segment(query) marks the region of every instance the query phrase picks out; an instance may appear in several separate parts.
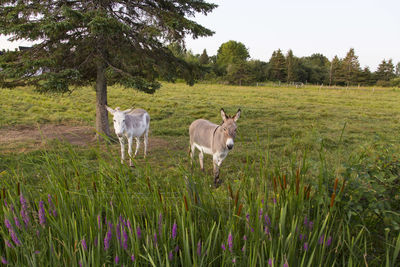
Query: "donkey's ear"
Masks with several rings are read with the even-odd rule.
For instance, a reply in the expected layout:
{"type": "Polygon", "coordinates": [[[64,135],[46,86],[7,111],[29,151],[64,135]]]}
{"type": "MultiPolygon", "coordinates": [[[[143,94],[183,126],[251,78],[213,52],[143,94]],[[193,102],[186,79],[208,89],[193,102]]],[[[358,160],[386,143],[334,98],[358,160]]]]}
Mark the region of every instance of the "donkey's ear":
{"type": "Polygon", "coordinates": [[[223,122],[224,120],[224,123],[227,118],[226,114],[223,108],[221,108],[221,111],[220,111],[223,122]]]}
{"type": "Polygon", "coordinates": [[[129,109],[123,111],[124,114],[127,114],[131,112],[134,108],[133,107],[129,109]]]}
{"type": "Polygon", "coordinates": [[[111,108],[106,105],[105,106],[109,113],[110,112],[112,114],[116,113],[115,112],[115,110],[111,108]]]}
{"type": "Polygon", "coordinates": [[[233,118],[235,122],[239,119],[241,113],[241,109],[239,108],[237,112],[233,118]]]}

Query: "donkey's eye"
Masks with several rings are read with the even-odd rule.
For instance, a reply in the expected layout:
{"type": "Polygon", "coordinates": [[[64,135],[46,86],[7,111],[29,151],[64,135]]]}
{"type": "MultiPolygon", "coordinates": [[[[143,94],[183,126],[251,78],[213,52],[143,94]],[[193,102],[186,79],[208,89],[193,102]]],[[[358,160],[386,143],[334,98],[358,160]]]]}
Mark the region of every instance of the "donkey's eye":
{"type": "Polygon", "coordinates": [[[227,131],[227,128],[224,127],[223,130],[226,131],[227,131]]]}

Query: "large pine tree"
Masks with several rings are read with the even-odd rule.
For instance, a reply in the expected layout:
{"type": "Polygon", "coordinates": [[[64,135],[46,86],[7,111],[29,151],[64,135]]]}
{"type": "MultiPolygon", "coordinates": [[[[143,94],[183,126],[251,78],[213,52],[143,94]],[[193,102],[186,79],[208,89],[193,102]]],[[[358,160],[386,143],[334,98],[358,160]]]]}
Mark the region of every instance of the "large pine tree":
{"type": "Polygon", "coordinates": [[[114,1],[99,0],[89,1],[47,0],[31,1],[25,0],[15,1],[2,0],[0,6],[0,34],[12,35],[11,40],[25,39],[37,43],[30,49],[19,53],[16,60],[2,60],[1,64],[0,87],[14,87],[18,85],[34,85],[39,91],[68,92],[71,85],[95,84],[96,92],[96,130],[109,136],[108,116],[105,107],[107,103],[107,85],[117,82],[127,86],[151,93],[161,86],[156,79],[160,77],[171,80],[178,76],[184,77],[189,83],[193,82],[190,67],[185,61],[174,56],[166,45],[173,42],[182,42],[186,34],[195,37],[213,35],[212,31],[189,19],[197,13],[207,14],[217,6],[201,0],[140,0],[130,1],[126,0],[114,1]]]}
{"type": "Polygon", "coordinates": [[[270,59],[269,64],[269,75],[268,79],[274,81],[282,81],[280,82],[286,81],[287,75],[287,67],[285,58],[281,50],[279,49],[275,51],[274,51],[270,59]]]}
{"type": "Polygon", "coordinates": [[[351,48],[346,55],[346,56],[343,60],[342,69],[341,71],[345,78],[346,84],[348,86],[352,84],[357,84],[358,80],[361,70],[358,58],[355,54],[354,48],[351,48]]]}
{"type": "Polygon", "coordinates": [[[375,73],[377,77],[378,80],[384,81],[388,81],[395,77],[395,68],[391,58],[387,61],[384,59],[379,65],[376,72],[375,73]]]}

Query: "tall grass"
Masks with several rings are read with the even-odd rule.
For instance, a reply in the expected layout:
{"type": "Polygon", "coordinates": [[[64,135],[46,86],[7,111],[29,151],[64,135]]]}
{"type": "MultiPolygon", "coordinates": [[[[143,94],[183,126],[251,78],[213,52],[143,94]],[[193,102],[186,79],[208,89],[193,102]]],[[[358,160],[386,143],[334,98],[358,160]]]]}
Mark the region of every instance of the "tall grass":
{"type": "Polygon", "coordinates": [[[349,180],[328,178],[333,176],[321,154],[319,180],[315,182],[308,178],[308,165],[306,155],[298,160],[292,160],[290,167],[284,169],[269,159],[268,152],[260,151],[258,159],[248,159],[242,168],[242,176],[233,182],[228,180],[218,189],[211,188],[205,177],[183,161],[176,172],[165,175],[153,170],[149,163],[137,164],[135,170],[123,165],[108,152],[112,147],[100,146],[90,148],[91,158],[83,157],[78,150],[65,143],[53,143],[54,147],[25,160],[40,161],[41,167],[36,172],[37,181],[33,182],[21,172],[2,172],[1,216],[0,233],[4,242],[0,242],[1,260],[15,266],[98,266],[103,265],[128,266],[293,266],[363,266],[399,266],[400,235],[393,229],[387,228],[385,237],[380,243],[372,236],[367,224],[354,224],[344,212],[346,207],[343,200],[347,198],[349,180]]]}

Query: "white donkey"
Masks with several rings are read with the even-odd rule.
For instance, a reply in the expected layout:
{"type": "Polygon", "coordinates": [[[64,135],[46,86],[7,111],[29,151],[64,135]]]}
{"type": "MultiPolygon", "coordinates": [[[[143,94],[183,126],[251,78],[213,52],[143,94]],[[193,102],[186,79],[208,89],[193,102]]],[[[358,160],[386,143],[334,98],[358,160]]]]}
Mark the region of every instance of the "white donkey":
{"type": "Polygon", "coordinates": [[[223,121],[221,125],[215,124],[207,120],[201,119],[196,120],[189,126],[190,144],[190,152],[192,162],[194,160],[194,153],[196,148],[200,151],[199,154],[200,167],[204,172],[203,157],[204,159],[203,153],[209,154],[213,156],[214,185],[218,187],[221,182],[219,178],[219,169],[222,163],[234,145],[234,140],[236,136],[236,128],[237,130],[236,122],[240,116],[241,110],[239,109],[233,117],[226,115],[223,109],[220,110],[223,121]]]}
{"type": "Polygon", "coordinates": [[[141,109],[134,109],[132,108],[121,112],[118,106],[115,110],[107,106],[106,105],[107,110],[113,115],[113,121],[115,132],[119,140],[121,147],[121,163],[123,163],[125,159],[125,142],[124,135],[128,141],[128,152],[130,159],[130,166],[133,166],[132,159],[132,146],[133,136],[136,140],[136,150],[134,156],[134,158],[137,154],[139,149],[140,143],[140,138],[144,133],[144,157],[146,157],[147,151],[148,141],[148,137],[150,122],[150,116],[145,110],[141,109]]]}

